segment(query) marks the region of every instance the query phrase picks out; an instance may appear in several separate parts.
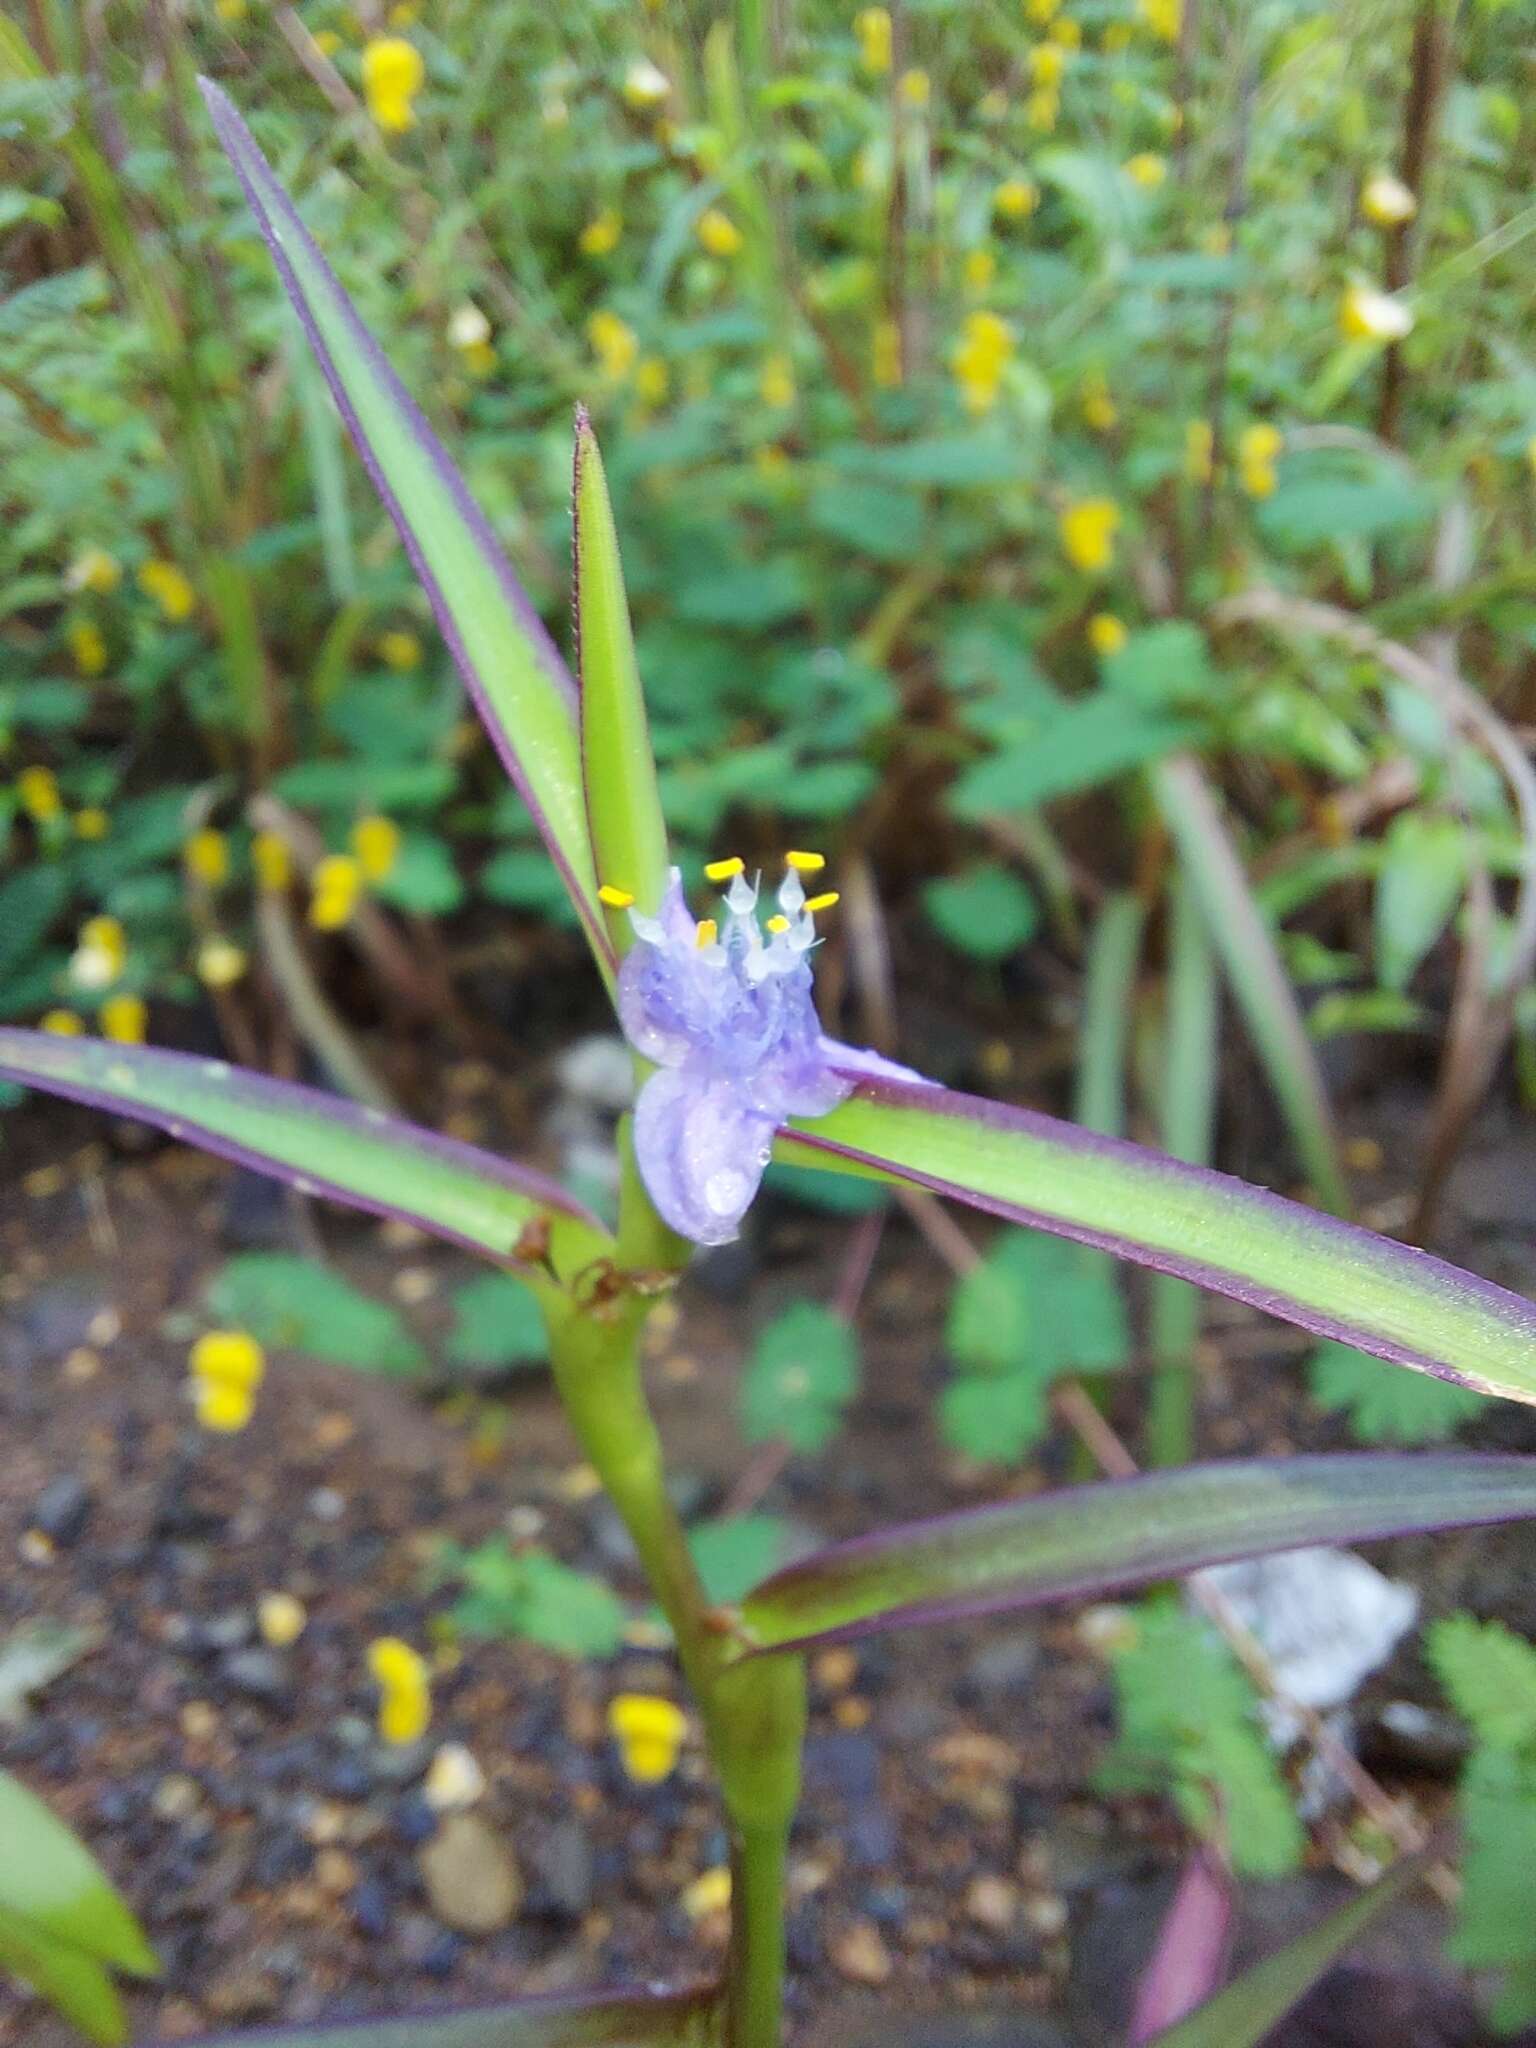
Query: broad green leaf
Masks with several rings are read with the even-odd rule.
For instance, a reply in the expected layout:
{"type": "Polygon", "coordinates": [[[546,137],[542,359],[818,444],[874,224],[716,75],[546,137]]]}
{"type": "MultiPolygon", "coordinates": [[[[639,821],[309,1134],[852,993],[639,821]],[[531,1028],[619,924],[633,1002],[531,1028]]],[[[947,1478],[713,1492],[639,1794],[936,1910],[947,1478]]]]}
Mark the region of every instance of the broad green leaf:
{"type": "Polygon", "coordinates": [[[0,1076],[150,1124],[244,1166],[374,1213],[398,1217],[480,1252],[509,1257],[527,1223],[552,1211],[590,1222],[585,1212],[559,1185],[484,1152],[313,1089],[277,1082],[217,1060],[0,1027],[0,1076]]]}
{"type": "Polygon", "coordinates": [[[1070,1599],[1186,1573],[1209,1564],[1315,1544],[1360,1542],[1410,1530],[1477,1526],[1508,1519],[1536,1519],[1536,1459],[1435,1454],[1416,1456],[1382,1453],[1233,1461],[1078,1487],[891,1529],[824,1550],[777,1573],[743,1603],[747,1640],[756,1649],[804,1645],[891,1628],[1070,1599]]]}
{"type": "Polygon", "coordinates": [[[32,1987],[87,2038],[110,2048],[127,2040],[127,2022],[111,1978],[101,1963],[83,1949],[45,1934],[32,1923],[0,1906],[0,1973],[11,1974],[32,1987]]]}
{"type": "Polygon", "coordinates": [[[943,1390],[938,1414],[944,1441],[967,1457],[986,1463],[1015,1461],[1041,1441],[1050,1424],[1045,1383],[1027,1371],[958,1378],[943,1390]]]}
{"type": "Polygon", "coordinates": [[[1030,939],[1038,923],[1038,908],[1030,891],[1012,870],[997,863],[983,863],[956,875],[934,879],[923,885],[922,898],[925,910],[937,929],[957,948],[980,960],[1001,961],[1030,939]]]}
{"type": "MultiPolygon", "coordinates": [[[[636,1991],[585,1997],[536,1998],[494,2007],[329,2023],[317,2022],[262,2030],[263,2048],[718,2048],[720,2033],[718,1996],[712,1989],[700,1988],[674,1992],[636,1991]]],[[[238,2033],[209,2038],[201,2048],[246,2048],[251,2036],[238,2033]]]]}
{"type": "Polygon", "coordinates": [[[0,1908],[28,1921],[45,1934],[72,1945],[131,1975],[153,1976],[159,1965],[134,1919],[91,1854],[34,1794],[9,1774],[0,1772],[0,1908]]]}
{"type": "Polygon", "coordinates": [[[727,1515],[692,1526],[688,1532],[688,1541],[707,1599],[717,1606],[737,1603],[757,1582],[777,1567],[787,1555],[789,1533],[780,1518],[767,1514],[727,1515]]]}
{"type": "Polygon", "coordinates": [[[1277,1877],[1295,1870],[1306,1843],[1292,1798],[1260,1725],[1260,1700],[1250,1678],[1207,1622],[1167,1600],[1154,1600],[1137,1614],[1129,1640],[1112,1654],[1120,1734],[1097,1775],[1106,1789],[1167,1794],[1200,1839],[1228,1847],[1234,1870],[1244,1876],[1277,1877]]]}
{"type": "Polygon", "coordinates": [[[542,1311],[528,1285],[511,1273],[488,1272],[458,1288],[452,1297],[453,1322],[446,1353],[453,1364],[476,1370],[487,1370],[543,1360],[548,1356],[548,1341],[542,1311]]]}
{"type": "Polygon", "coordinates": [[[373,341],[239,115],[219,88],[205,80],[201,85],[208,110],[336,401],[428,593],[441,630],[505,765],[533,811],[605,969],[610,955],[598,905],[582,787],[574,689],[557,652],[441,444],[373,341]]]}
{"type": "Polygon", "coordinates": [[[1428,1635],[1427,1648],[1436,1671],[1457,1712],[1470,1724],[1479,1742],[1497,1748],[1522,1749],[1536,1744],[1536,1646],[1496,1621],[1480,1622],[1468,1615],[1453,1615],[1435,1623],[1428,1635]]]}
{"type": "Polygon", "coordinates": [[[1170,621],[1131,633],[1121,648],[1104,658],[1101,667],[1104,686],[1153,712],[1177,706],[1207,704],[1217,693],[1204,633],[1188,621],[1170,621]]]}
{"type": "Polygon", "coordinates": [[[881,562],[899,563],[914,560],[924,549],[928,523],[921,499],[885,485],[850,483],[828,484],[813,494],[805,510],[811,526],[831,539],[881,562]]]}
{"type": "Polygon", "coordinates": [[[1436,497],[1423,486],[1397,478],[1336,476],[1327,478],[1301,472],[1293,465],[1273,496],[1259,506],[1258,523],[1265,538],[1282,549],[1294,550],[1351,540],[1367,540],[1430,521],[1436,511],[1436,497]]]}
{"type": "Polygon", "coordinates": [[[790,1123],[781,1137],[781,1154],[793,1162],[894,1177],[1004,1217],[1073,1238],[1229,1295],[1300,1326],[1483,1392],[1536,1403],[1536,1305],[1419,1251],[1228,1177],[1031,1112],[934,1087],[860,1078],[850,1099],[823,1117],[790,1123]]]}
{"type": "Polygon", "coordinates": [[[418,1373],[426,1363],[426,1355],[393,1306],[362,1293],[338,1273],[310,1258],[282,1252],[248,1252],[228,1262],[207,1286],[207,1310],[219,1324],[247,1331],[264,1345],[295,1350],[324,1361],[397,1375],[418,1373]]]}
{"type": "Polygon", "coordinates": [[[41,943],[70,896],[68,876],[63,866],[38,864],[24,869],[0,884],[0,982],[14,975],[41,943]]]}
{"type": "Polygon", "coordinates": [[[384,902],[420,916],[443,917],[459,907],[466,893],[449,844],[434,835],[414,831],[404,834],[397,855],[387,874],[371,886],[372,893],[384,902]]]}
{"type": "Polygon", "coordinates": [[[1331,1965],[1357,1941],[1380,1912],[1392,1904],[1422,1873],[1428,1859],[1416,1856],[1399,1862],[1379,1881],[1310,1930],[1244,1974],[1172,2028],[1156,2036],[1147,2048],[1257,2048],[1331,1965]]]}
{"type": "Polygon", "coordinates": [[[1463,1776],[1459,1801],[1464,1843],[1462,1870],[1464,1888],[1448,1953],[1468,1969],[1536,1964],[1536,1941],[1531,1912],[1531,1872],[1536,1863],[1536,1755],[1493,1747],[1477,1749],[1463,1776]]]}
{"type": "MultiPolygon", "coordinates": [[[[669,855],[615,525],[600,450],[584,408],[576,421],[574,479],[574,602],[581,685],[580,732],[586,803],[598,879],[629,894],[647,916],[658,913],[666,884],[669,855]]],[[[624,954],[634,934],[625,908],[607,908],[609,939],[618,955],[624,954]]]]}
{"type": "Polygon", "coordinates": [[[1465,886],[1467,858],[1466,832],[1457,820],[1409,808],[1395,819],[1385,835],[1374,904],[1374,938],[1377,975],[1385,990],[1404,992],[1414,973],[1448,923],[1465,886]]]}
{"type": "Polygon", "coordinates": [[[515,1550],[505,1539],[494,1538],[470,1550],[449,1549],[443,1558],[445,1576],[462,1581],[464,1590],[449,1614],[455,1627],[470,1636],[524,1638],[571,1656],[602,1657],[614,1654],[623,1639],[625,1608],[604,1581],[567,1566],[542,1549],[515,1550]]]}
{"type": "Polygon", "coordinates": [[[742,1393],[743,1427],[749,1443],[783,1438],[797,1450],[809,1452],[823,1448],[837,1432],[843,1410],[858,1389],[858,1355],[856,1339],[848,1324],[822,1305],[800,1300],[787,1308],[759,1333],[749,1361],[742,1393]]]}
{"type": "Polygon", "coordinates": [[[1309,1382],[1314,1399],[1326,1410],[1347,1412],[1353,1432],[1364,1442],[1414,1445],[1442,1441],[1480,1409],[1482,1397],[1464,1387],[1422,1374],[1407,1375],[1395,1371],[1384,1361],[1343,1343],[1327,1342],[1314,1353],[1309,1366],[1309,1382]]]}
{"type": "Polygon", "coordinates": [[[1082,792],[1174,750],[1189,738],[1189,727],[1164,716],[1147,712],[1106,689],[1068,704],[1028,736],[1019,738],[966,771],[955,784],[950,801],[956,815],[966,820],[1032,809],[1057,798],[1082,792]]]}

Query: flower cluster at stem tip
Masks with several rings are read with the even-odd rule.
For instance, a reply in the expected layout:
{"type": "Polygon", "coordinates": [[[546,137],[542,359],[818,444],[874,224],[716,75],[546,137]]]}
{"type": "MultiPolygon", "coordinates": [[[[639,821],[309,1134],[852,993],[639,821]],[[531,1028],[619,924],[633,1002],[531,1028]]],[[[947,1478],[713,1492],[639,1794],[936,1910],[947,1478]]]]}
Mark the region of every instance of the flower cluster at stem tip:
{"type": "Polygon", "coordinates": [[[630,890],[605,883],[598,893],[608,910],[628,913],[635,935],[617,980],[619,1017],[633,1049],[656,1066],[638,1095],[634,1128],[635,1158],[651,1199],[668,1225],[697,1243],[713,1246],[733,1239],[768,1165],[775,1131],[786,1117],[823,1115],[851,1093],[850,1069],[916,1079],[905,1070],[825,1038],[813,1002],[810,954],[817,941],[815,918],[839,901],[833,890],[808,896],[804,881],[826,865],[821,853],[790,851],[771,915],[758,923],[759,884],[748,880],[739,856],[707,864],[706,879],[726,886],[720,916],[695,919],[688,909],[678,869],[672,869],[657,916],[640,911],[630,890]]]}

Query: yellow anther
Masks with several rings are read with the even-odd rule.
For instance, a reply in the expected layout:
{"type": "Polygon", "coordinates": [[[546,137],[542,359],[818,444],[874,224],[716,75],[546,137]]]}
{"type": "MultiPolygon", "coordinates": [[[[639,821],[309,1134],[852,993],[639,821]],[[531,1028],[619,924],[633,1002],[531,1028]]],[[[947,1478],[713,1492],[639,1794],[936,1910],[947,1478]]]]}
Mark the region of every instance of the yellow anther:
{"type": "Polygon", "coordinates": [[[696,924],[695,945],[702,950],[714,944],[718,935],[718,925],[715,919],[702,919],[696,924]]]}
{"type": "Polygon", "coordinates": [[[608,907],[616,909],[625,909],[631,907],[637,899],[633,893],[612,885],[604,884],[598,889],[599,900],[608,907]]]}
{"type": "Polygon", "coordinates": [[[766,920],[765,928],[770,934],[777,935],[789,929],[789,919],[781,914],[775,914],[766,920]]]}
{"type": "Polygon", "coordinates": [[[814,914],[834,907],[840,901],[840,892],[828,891],[811,898],[803,906],[807,912],[814,914]]]}
{"type": "Polygon", "coordinates": [[[727,881],[744,872],[745,862],[740,856],[733,856],[728,858],[705,864],[704,872],[706,877],[712,883],[727,881]]]}
{"type": "Polygon", "coordinates": [[[793,870],[800,873],[818,873],[826,866],[826,859],[824,855],[815,852],[796,850],[789,850],[784,857],[786,865],[793,870]]]}

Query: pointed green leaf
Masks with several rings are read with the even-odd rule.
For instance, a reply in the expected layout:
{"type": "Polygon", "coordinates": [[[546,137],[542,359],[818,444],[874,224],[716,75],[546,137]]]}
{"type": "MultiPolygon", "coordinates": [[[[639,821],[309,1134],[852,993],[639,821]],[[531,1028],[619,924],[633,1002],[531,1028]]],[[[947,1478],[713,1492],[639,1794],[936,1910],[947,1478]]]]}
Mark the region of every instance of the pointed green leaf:
{"type": "MultiPolygon", "coordinates": [[[[600,881],[632,894],[640,910],[654,916],[660,906],[668,869],[667,839],[627,603],[616,529],[598,442],[584,408],[577,413],[573,496],[575,581],[574,600],[581,684],[581,749],[591,841],[600,881]]],[[[616,952],[622,955],[632,936],[630,921],[622,907],[608,910],[609,934],[616,952]]]]}
{"type": "Polygon", "coordinates": [[[47,2000],[86,2037],[109,2048],[127,2040],[127,2025],[121,2004],[106,1969],[88,1953],[65,1942],[52,1939],[30,1923],[0,1908],[0,1970],[21,1979],[47,2000]]]}
{"type": "Polygon", "coordinates": [[[1258,2048],[1275,2026],[1384,1910],[1423,1872],[1427,1858],[1415,1857],[1401,1860],[1383,1878],[1320,1923],[1239,1978],[1175,2026],[1156,2036],[1147,2048],[1258,2048]]]}
{"type": "Polygon", "coordinates": [[[605,969],[611,964],[588,843],[573,686],[557,652],[446,451],[372,339],[238,113],[219,87],[204,79],[203,99],[355,444],[403,539],[472,698],[510,775],[528,803],[605,969]]]}
{"type": "Polygon", "coordinates": [[[15,1778],[0,1772],[0,1913],[26,1923],[36,1934],[133,1975],[154,1976],[159,1965],[137,1923],[90,1852],[41,1800],[15,1778]]]}
{"type": "Polygon", "coordinates": [[[219,1156],[372,1213],[400,1218],[474,1250],[508,1257],[527,1223],[552,1212],[592,1223],[583,1207],[554,1182],[482,1151],[313,1089],[271,1080],[218,1060],[0,1027],[0,1077],[152,1124],[219,1156]]]}
{"type": "Polygon", "coordinates": [[[1065,1600],[1175,1576],[1207,1565],[1315,1544],[1360,1542],[1403,1532],[1536,1519],[1536,1459],[1456,1455],[1345,1454],[1215,1463],[1078,1487],[894,1528],[825,1549],[779,1572],[746,1597],[741,1614],[752,1649],[802,1647],[902,1627],[1065,1600]]]}
{"type": "Polygon", "coordinates": [[[852,1076],[858,1084],[849,1099],[824,1117],[794,1122],[781,1137],[780,1154],[793,1162],[896,1177],[1007,1218],[1073,1238],[1238,1299],[1307,1329],[1486,1393],[1536,1403],[1536,1305],[1429,1255],[1234,1179],[1037,1113],[934,1087],[852,1076]]]}

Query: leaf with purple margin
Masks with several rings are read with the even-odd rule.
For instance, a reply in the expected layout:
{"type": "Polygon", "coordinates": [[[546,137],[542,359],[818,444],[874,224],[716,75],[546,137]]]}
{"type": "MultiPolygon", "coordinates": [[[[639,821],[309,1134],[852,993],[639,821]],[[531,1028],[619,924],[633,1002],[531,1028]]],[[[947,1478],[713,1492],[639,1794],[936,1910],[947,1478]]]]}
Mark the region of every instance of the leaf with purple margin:
{"type": "Polygon", "coordinates": [[[935,1087],[908,1085],[860,1076],[853,1096],[822,1118],[794,1122],[780,1137],[779,1155],[796,1163],[895,1177],[1014,1221],[1067,1236],[1242,1301],[1309,1330],[1483,1393],[1536,1403],[1536,1304],[1412,1248],[1239,1181],[1030,1111],[935,1087]]]}
{"type": "Polygon", "coordinates": [[[713,1989],[699,1988],[670,1992],[642,1991],[579,1997],[531,1998],[496,2007],[282,2026],[199,2038],[186,2048],[238,2048],[247,2043],[268,2048],[713,2048],[719,2037],[719,2000],[713,1989]]]}
{"type": "Polygon", "coordinates": [[[468,689],[506,768],[529,806],[570,892],[605,974],[612,965],[588,840],[576,718],[576,692],[569,673],[449,456],[373,340],[233,105],[217,86],[200,82],[210,116],[361,457],[397,526],[468,689]]]}
{"type": "Polygon", "coordinates": [[[1212,1463],[1067,1489],[890,1529],[822,1550],[770,1577],[742,1602],[742,1627],[748,1650],[812,1646],[894,1628],[1074,1599],[1179,1575],[1208,1565],[1311,1545],[1359,1542],[1404,1533],[1536,1518],[1536,1457],[1360,1453],[1212,1463]]]}
{"type": "Polygon", "coordinates": [[[0,1077],[145,1122],[226,1158],[354,1207],[403,1220],[481,1253],[508,1257],[527,1223],[553,1211],[599,1228],[579,1203],[554,1182],[483,1151],[318,1091],[270,1079],[217,1060],[89,1039],[0,1027],[0,1077]]]}
{"type": "Polygon", "coordinates": [[[1372,1886],[1234,1981],[1175,2025],[1156,2035],[1147,2048],[1257,2048],[1336,1960],[1354,1944],[1380,1912],[1393,1903],[1426,1868],[1430,1858],[1420,1855],[1402,1859],[1372,1886]]]}

